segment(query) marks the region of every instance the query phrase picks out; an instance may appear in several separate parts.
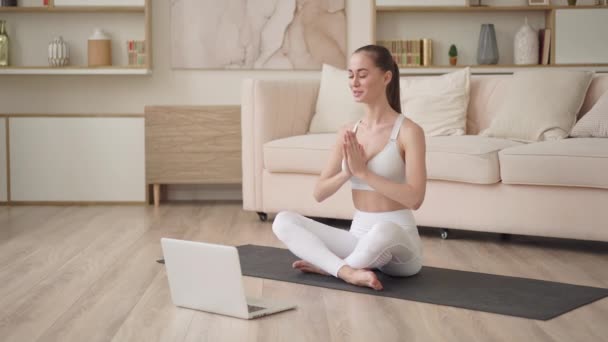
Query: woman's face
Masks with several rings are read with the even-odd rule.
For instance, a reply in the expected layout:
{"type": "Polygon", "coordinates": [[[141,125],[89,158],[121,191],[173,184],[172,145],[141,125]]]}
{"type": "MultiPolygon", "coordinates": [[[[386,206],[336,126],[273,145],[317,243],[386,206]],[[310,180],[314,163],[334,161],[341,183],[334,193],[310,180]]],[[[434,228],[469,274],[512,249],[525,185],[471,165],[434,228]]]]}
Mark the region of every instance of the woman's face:
{"type": "Polygon", "coordinates": [[[382,96],[386,96],[386,86],[390,81],[391,74],[382,70],[376,66],[371,58],[366,52],[360,52],[352,55],[349,62],[349,67],[348,71],[349,83],[355,101],[362,103],[373,103],[382,96]]]}

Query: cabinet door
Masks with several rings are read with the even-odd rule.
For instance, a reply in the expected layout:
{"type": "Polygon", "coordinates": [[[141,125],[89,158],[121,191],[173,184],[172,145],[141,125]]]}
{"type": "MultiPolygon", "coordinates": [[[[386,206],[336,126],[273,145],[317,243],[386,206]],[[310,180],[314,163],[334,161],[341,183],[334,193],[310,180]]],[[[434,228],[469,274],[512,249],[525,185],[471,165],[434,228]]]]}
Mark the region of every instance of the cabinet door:
{"type": "Polygon", "coordinates": [[[144,140],[144,118],[62,117],[38,117],[18,118],[12,117],[9,122],[10,128],[10,169],[11,201],[81,201],[85,202],[108,201],[145,201],[144,140]]]}
{"type": "Polygon", "coordinates": [[[580,63],[585,63],[589,64],[598,63],[608,63],[608,46],[607,42],[608,22],[608,9],[564,9],[556,11],[556,32],[555,57],[557,64],[580,63]]]}
{"type": "Polygon", "coordinates": [[[7,192],[7,157],[6,122],[7,118],[0,117],[0,202],[6,202],[8,197],[7,192]]]}

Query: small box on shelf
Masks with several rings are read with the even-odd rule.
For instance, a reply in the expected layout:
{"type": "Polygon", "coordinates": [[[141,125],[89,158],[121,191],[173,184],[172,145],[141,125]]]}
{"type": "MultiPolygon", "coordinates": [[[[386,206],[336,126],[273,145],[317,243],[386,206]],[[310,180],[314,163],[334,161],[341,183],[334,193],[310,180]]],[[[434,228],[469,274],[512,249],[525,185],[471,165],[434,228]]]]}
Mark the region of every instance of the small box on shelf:
{"type": "Polygon", "coordinates": [[[146,65],[146,59],[145,40],[127,40],[128,66],[141,66],[146,65]]]}

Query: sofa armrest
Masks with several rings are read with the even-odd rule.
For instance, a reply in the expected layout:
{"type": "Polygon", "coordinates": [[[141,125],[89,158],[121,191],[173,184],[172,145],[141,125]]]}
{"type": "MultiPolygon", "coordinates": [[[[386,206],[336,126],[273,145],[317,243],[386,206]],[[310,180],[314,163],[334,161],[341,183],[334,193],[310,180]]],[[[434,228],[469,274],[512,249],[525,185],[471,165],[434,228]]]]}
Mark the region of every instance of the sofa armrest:
{"type": "Polygon", "coordinates": [[[320,80],[265,80],[245,79],[242,84],[241,101],[242,160],[242,178],[243,206],[244,210],[264,211],[262,200],[263,145],[267,142],[277,139],[298,135],[306,134],[314,112],[320,84],[320,80]]]}

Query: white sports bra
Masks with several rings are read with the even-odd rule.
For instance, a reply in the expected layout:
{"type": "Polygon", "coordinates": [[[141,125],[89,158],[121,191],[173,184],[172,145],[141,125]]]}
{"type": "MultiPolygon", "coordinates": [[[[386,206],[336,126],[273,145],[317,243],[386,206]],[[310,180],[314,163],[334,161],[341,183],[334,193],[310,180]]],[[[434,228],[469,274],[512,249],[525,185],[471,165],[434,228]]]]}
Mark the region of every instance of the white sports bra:
{"type": "MultiPolygon", "coordinates": [[[[400,115],[395,121],[389,140],[385,146],[381,151],[368,161],[367,165],[368,169],[378,175],[398,183],[405,183],[405,163],[400,154],[397,139],[400,128],[405,117],[404,115],[400,115]]],[[[375,190],[362,180],[356,177],[352,176],[350,180],[352,189],[373,191],[375,190]]],[[[362,120],[359,120],[354,127],[352,131],[356,133],[359,124],[362,120]]],[[[344,158],[342,161],[342,170],[348,169],[344,158]]]]}

